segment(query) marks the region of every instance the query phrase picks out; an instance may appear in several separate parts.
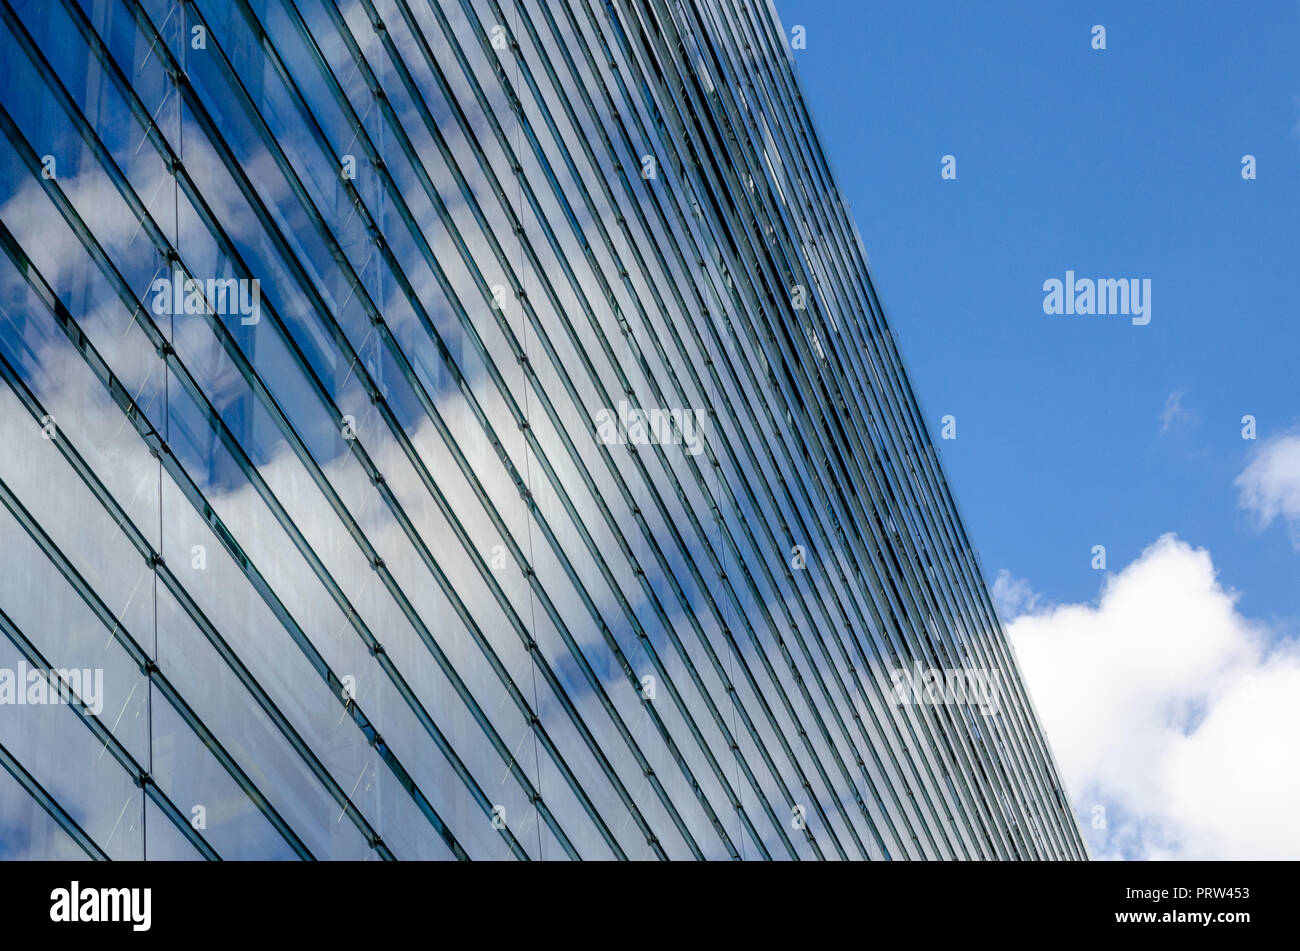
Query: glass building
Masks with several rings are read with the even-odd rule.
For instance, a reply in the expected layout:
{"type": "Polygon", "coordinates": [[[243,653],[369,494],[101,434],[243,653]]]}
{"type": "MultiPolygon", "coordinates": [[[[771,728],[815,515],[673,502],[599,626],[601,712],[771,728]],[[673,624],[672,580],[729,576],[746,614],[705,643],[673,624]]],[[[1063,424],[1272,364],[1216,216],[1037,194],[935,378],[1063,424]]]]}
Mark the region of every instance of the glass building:
{"type": "Polygon", "coordinates": [[[727,0],[0,0],[0,765],[0,854],[7,858],[624,859],[1085,858],[1085,849],[870,279],[864,252],[801,97],[788,37],[769,4],[727,0]]]}

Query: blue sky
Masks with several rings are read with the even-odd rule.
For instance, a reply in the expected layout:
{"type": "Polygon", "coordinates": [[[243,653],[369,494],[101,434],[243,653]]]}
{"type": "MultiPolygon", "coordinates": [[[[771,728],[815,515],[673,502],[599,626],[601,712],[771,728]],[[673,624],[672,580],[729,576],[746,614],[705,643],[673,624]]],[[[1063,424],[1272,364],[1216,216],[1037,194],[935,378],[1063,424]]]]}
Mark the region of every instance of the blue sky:
{"type": "Polygon", "coordinates": [[[1281,525],[1261,532],[1239,507],[1233,483],[1255,445],[1241,439],[1241,415],[1257,416],[1260,441],[1300,424],[1296,283],[1300,267],[1300,6],[1277,2],[1227,11],[1211,2],[1150,4],[1096,3],[870,4],[777,0],[782,23],[807,27],[808,48],[794,54],[824,145],[858,223],[879,290],[934,432],[943,414],[957,417],[957,440],[940,441],[944,462],[987,573],[1006,569],[1055,600],[1081,600],[1096,594],[1091,546],[1104,543],[1110,568],[1125,564],[1167,530],[1212,551],[1223,578],[1241,592],[1243,612],[1296,619],[1300,563],[1281,525]],[[1071,268],[1080,276],[1151,278],[1152,321],[1142,328],[1116,318],[1047,316],[1042,312],[1042,282],[1071,268]],[[1160,418],[1171,395],[1181,391],[1181,411],[1162,436],[1160,418]],[[1107,50],[1090,48],[1092,25],[1107,26],[1107,50]],[[1241,156],[1256,155],[1258,179],[1241,179],[1241,156]],[[940,179],[942,155],[956,156],[957,179],[940,179]]]}
{"type": "MultiPolygon", "coordinates": [[[[1290,1],[1226,7],[1211,3],[857,3],[775,0],[784,26],[804,25],[808,48],[793,53],[820,136],[862,234],[874,277],[990,584],[1004,570],[1049,605],[1079,605],[1057,642],[1142,629],[1141,611],[1103,603],[1105,577],[1091,566],[1093,545],[1106,545],[1108,576],[1130,569],[1128,590],[1165,591],[1156,613],[1171,613],[1181,597],[1224,622],[1200,641],[1215,670],[1175,681],[1148,710],[1134,699],[1132,723],[1149,716],[1152,736],[1168,728],[1170,708],[1197,710],[1174,733],[1194,737],[1222,691],[1278,667],[1300,633],[1300,520],[1300,400],[1300,312],[1296,294],[1300,249],[1300,5],[1290,1]],[[1151,322],[1137,327],[1126,318],[1045,315],[1043,282],[1071,270],[1090,278],[1150,278],[1151,322]],[[1234,483],[1266,446],[1276,449],[1269,490],[1280,515],[1263,528],[1234,483]],[[957,439],[937,440],[944,414],[957,417],[957,439]],[[1241,417],[1257,418],[1258,440],[1243,441],[1241,417]],[[1257,179],[1242,180],[1242,156],[1255,155],[1257,179]],[[940,178],[945,153],[956,157],[956,180],[940,178]],[[1093,25],[1106,27],[1106,50],[1092,49],[1093,25]],[[1170,532],[1183,544],[1155,544],[1170,532]]],[[[1248,834],[1232,828],[1211,843],[1162,814],[1121,842],[1090,838],[1095,855],[1249,854],[1248,834]]],[[[1106,783],[1099,760],[1074,773],[1104,788],[1095,799],[1127,814],[1154,801],[1106,783]]],[[[1029,672],[1032,690],[1051,733],[1053,699],[1029,672]]],[[[1158,656],[1198,650],[1172,629],[1158,656]]],[[[1281,768],[1271,747],[1257,763],[1265,779],[1281,768]]],[[[1090,793],[1072,788],[1076,804],[1086,813],[1090,793]]],[[[1268,808],[1234,800],[1233,809],[1268,808]]]]}

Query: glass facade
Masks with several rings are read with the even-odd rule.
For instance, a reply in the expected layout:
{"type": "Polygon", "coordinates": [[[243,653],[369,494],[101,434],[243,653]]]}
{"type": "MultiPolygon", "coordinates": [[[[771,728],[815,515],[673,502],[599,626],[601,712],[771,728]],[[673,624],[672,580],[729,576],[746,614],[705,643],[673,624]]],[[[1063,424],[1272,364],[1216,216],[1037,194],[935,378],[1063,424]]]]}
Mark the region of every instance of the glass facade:
{"type": "Polygon", "coordinates": [[[0,0],[0,766],[0,855],[6,858],[625,859],[1084,858],[1085,850],[872,285],[860,240],[820,149],[775,12],[740,0],[0,0]]]}

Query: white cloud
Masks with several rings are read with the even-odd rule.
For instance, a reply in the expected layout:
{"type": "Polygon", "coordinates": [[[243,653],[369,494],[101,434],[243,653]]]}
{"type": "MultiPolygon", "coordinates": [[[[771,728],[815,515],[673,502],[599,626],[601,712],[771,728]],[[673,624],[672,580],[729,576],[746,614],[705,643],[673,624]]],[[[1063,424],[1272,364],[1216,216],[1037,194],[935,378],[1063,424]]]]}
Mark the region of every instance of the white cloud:
{"type": "Polygon", "coordinates": [[[1034,591],[1027,580],[1014,578],[1007,569],[1001,569],[995,579],[992,588],[992,594],[1000,618],[1008,620],[1020,614],[1035,613],[1044,606],[1040,595],[1034,591]]]}
{"type": "Polygon", "coordinates": [[[1295,803],[1300,800],[1300,653],[1294,640],[1267,645],[1263,627],[1237,613],[1235,594],[1219,585],[1209,553],[1166,534],[1104,584],[1098,603],[1061,605],[1018,617],[1007,628],[1093,854],[1113,858],[1300,858],[1300,823],[1295,820],[1295,803]],[[1094,807],[1105,807],[1106,829],[1093,829],[1094,807]]]}
{"type": "Polygon", "coordinates": [[[1195,412],[1184,407],[1182,401],[1187,389],[1183,388],[1170,393],[1160,415],[1160,434],[1163,435],[1176,425],[1183,422],[1193,423],[1197,420],[1195,412]]]}
{"type": "Polygon", "coordinates": [[[1240,491],[1239,505],[1257,514],[1261,528],[1265,528],[1279,517],[1287,522],[1294,547],[1300,551],[1300,435],[1293,434],[1276,437],[1262,444],[1247,467],[1234,482],[1240,491]]]}

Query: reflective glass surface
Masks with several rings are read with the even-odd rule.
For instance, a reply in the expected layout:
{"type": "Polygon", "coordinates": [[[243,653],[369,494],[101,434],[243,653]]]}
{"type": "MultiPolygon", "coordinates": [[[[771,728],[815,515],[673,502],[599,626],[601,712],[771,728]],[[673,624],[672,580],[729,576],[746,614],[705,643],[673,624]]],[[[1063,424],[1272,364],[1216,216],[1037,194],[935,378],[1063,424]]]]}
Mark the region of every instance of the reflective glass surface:
{"type": "Polygon", "coordinates": [[[872,284],[858,232],[836,188],[771,7],[734,0],[0,0],[0,602],[0,858],[373,859],[760,859],[1083,858],[1085,850],[872,284]],[[997,688],[982,701],[908,687],[926,670],[997,688]]]}

